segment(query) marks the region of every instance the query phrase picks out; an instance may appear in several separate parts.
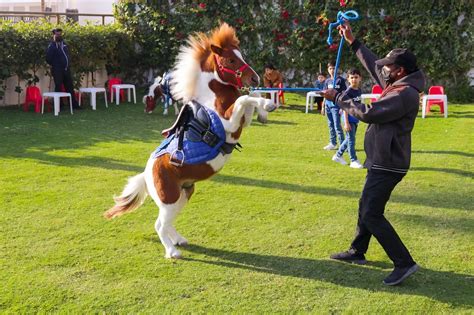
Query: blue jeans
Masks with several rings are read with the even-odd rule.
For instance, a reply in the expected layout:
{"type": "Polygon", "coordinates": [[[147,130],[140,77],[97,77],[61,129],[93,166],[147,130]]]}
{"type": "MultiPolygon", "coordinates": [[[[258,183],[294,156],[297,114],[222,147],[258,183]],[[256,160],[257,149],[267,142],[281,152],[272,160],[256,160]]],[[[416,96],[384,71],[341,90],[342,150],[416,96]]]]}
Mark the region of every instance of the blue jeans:
{"type": "Polygon", "coordinates": [[[328,121],[329,133],[330,139],[330,143],[334,145],[337,145],[336,136],[337,134],[337,138],[340,144],[342,144],[344,140],[344,136],[340,121],[339,107],[329,107],[326,103],[325,105],[326,110],[326,114],[328,121]]]}
{"type": "Polygon", "coordinates": [[[357,158],[355,150],[355,137],[358,125],[357,123],[350,123],[351,130],[346,132],[346,136],[344,141],[343,142],[340,146],[336,154],[340,158],[346,150],[349,152],[349,156],[351,161],[353,161],[357,160],[357,158]]]}

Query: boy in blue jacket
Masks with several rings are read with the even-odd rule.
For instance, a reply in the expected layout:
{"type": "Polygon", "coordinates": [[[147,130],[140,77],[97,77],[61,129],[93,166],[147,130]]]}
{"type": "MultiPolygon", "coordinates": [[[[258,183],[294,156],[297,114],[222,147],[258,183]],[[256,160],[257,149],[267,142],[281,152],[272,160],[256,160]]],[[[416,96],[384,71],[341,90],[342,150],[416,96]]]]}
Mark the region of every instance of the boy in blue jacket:
{"type": "MultiPolygon", "coordinates": [[[[329,132],[330,140],[328,144],[322,149],[327,150],[337,150],[337,141],[342,144],[344,137],[343,131],[341,126],[339,110],[340,110],[339,106],[332,101],[327,99],[325,99],[323,108],[321,112],[323,114],[326,112],[328,123],[329,132]]],[[[335,73],[335,62],[328,62],[328,73],[330,77],[326,81],[324,87],[325,90],[330,89],[334,89],[338,91],[338,92],[342,92],[346,90],[346,84],[345,79],[335,73]]]]}
{"type": "MultiPolygon", "coordinates": [[[[345,166],[347,163],[342,156],[345,151],[348,151],[351,162],[349,167],[359,169],[364,167],[359,161],[356,154],[355,147],[356,133],[359,121],[358,119],[349,114],[345,111],[343,111],[343,118],[345,134],[345,139],[334,156],[333,155],[332,160],[345,166]]],[[[355,102],[361,102],[361,94],[360,85],[362,77],[360,71],[357,69],[351,69],[348,73],[348,81],[350,85],[346,91],[346,95],[351,98],[355,102]]]]}

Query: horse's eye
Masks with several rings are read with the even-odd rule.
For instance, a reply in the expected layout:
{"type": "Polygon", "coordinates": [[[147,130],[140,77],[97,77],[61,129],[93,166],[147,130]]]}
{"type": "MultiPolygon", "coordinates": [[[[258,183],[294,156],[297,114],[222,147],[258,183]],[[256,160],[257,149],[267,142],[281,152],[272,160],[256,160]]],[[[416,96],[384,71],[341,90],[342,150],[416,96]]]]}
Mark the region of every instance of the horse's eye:
{"type": "Polygon", "coordinates": [[[234,62],[236,61],[232,59],[231,58],[229,62],[232,64],[236,63],[234,62]]]}

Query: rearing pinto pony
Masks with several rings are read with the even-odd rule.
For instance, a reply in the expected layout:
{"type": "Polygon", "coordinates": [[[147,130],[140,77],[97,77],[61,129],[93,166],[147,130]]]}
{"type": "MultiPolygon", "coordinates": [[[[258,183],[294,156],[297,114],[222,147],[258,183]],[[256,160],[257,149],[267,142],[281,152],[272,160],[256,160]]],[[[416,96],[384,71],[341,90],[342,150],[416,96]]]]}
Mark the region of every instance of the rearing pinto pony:
{"type": "Polygon", "coordinates": [[[239,88],[245,86],[256,86],[259,82],[259,76],[245,61],[239,49],[239,42],[232,27],[224,23],[213,31],[209,36],[199,33],[189,38],[187,44],[181,48],[172,76],[172,94],[185,104],[173,126],[163,132],[168,137],[151,155],[143,172],[129,179],[121,195],[115,198],[115,205],[104,214],[109,219],[138,208],[149,194],[160,209],[155,225],[155,229],[165,249],[165,258],[181,258],[181,252],[175,247],[185,245],[189,242],[175,230],[173,222],[180,211],[190,199],[194,191],[194,183],[209,178],[222,169],[238,142],[242,129],[250,124],[256,107],[271,111],[276,108],[271,100],[241,95],[239,88]]]}

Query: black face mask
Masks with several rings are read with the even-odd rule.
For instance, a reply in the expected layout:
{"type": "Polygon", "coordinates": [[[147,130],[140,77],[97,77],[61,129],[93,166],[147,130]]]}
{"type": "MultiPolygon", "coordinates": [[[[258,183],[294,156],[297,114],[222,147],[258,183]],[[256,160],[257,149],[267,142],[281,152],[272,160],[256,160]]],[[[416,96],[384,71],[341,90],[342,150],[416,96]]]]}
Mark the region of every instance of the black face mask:
{"type": "Polygon", "coordinates": [[[392,73],[398,70],[400,68],[395,68],[395,69],[391,71],[387,71],[385,67],[383,67],[381,71],[382,77],[386,84],[391,84],[395,82],[395,77],[392,76],[392,73]]]}

